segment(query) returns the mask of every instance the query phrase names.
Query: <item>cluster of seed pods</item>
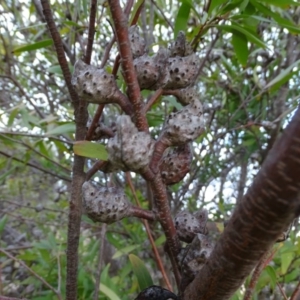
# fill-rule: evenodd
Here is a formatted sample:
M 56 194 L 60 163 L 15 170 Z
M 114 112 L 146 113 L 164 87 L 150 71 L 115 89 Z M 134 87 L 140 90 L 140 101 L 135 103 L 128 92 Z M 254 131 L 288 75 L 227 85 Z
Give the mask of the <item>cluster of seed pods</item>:
M 121 115 L 116 119 L 114 131 L 111 131 L 107 142 L 108 160 L 105 171 L 133 171 L 141 174 L 149 167 L 155 174 L 159 171 L 166 186 L 180 182 L 189 171 L 192 160 L 191 142 L 200 136 L 204 131 L 204 121 L 202 104 L 199 100 L 199 94 L 194 84 L 199 72 L 200 60 L 186 41 L 184 33 L 180 32 L 176 40 L 170 45 L 169 49 L 161 48 L 154 56 L 147 53 L 145 41 L 140 34 L 137 25 L 129 28 L 129 37 L 134 66 L 140 89 L 171 91 L 183 106 L 180 110 L 173 112 L 168 116 L 160 134 L 156 141 L 151 136 L 148 132 L 138 131 L 132 119 L 130 102 L 118 87 L 114 76 L 102 69 L 85 64 L 79 60 L 75 65 L 72 83 L 78 94 L 88 101 L 101 104 L 112 103 L 118 103 L 127 115 Z M 194 277 L 211 253 L 212 244 L 208 242 L 206 234 L 207 211 L 203 210 L 193 214 L 185 211 L 179 213 L 174 220 L 175 225 L 180 241 L 190 244 L 185 248 L 183 248 L 178 258 L 181 263 L 181 272 L 189 278 Z M 114 187 L 106 188 L 97 188 L 90 182 L 84 182 L 82 189 L 85 211 L 90 218 L 97 222 L 112 223 L 129 216 L 141 216 L 144 212 L 137 213 L 136 207 L 131 204 L 122 190 Z M 166 290 L 156 287 L 151 287 L 141 293 L 138 299 L 160 299 L 164 295 L 172 297 Z M 97 128 L 100 137 L 105 127 L 100 123 Z

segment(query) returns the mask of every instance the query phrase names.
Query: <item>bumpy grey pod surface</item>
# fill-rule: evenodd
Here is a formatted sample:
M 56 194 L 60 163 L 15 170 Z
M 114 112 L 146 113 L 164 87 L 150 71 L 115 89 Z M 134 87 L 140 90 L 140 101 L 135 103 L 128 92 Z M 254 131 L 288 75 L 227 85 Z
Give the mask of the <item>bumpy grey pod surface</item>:
M 125 171 L 129 170 L 134 171 L 138 171 L 142 169 L 149 164 L 153 152 L 154 146 L 154 142 L 149 134 L 145 132 L 139 132 L 128 115 L 122 115 L 117 118 L 116 125 L 116 133 L 114 137 L 108 140 L 107 148 L 108 154 L 108 161 L 112 163 L 115 167 Z
M 200 64 L 200 60 L 197 55 L 193 53 L 193 54 L 185 57 L 181 57 L 177 56 L 169 59 L 168 64 L 169 75 L 170 77 L 168 83 L 163 87 L 166 89 L 177 89 L 184 88 L 194 83 L 197 77 Z
M 159 167 L 161 174 L 163 180 L 166 185 L 171 185 L 180 182 L 190 170 L 190 166 L 192 161 L 192 154 L 191 149 L 189 144 L 188 144 L 174 148 L 168 148 L 165 152 L 162 159 L 161 163 Z
M 152 56 L 144 55 L 135 59 L 134 62 L 134 66 L 136 71 L 139 84 L 140 88 L 143 89 L 155 90 L 159 88 L 164 86 L 169 80 L 169 74 L 167 66 L 168 62 L 169 54 L 169 50 L 162 48 L 160 48 L 156 55 Z
M 167 120 L 164 128 L 162 132 L 162 136 L 167 139 L 169 146 L 173 145 L 174 146 L 185 144 L 195 139 L 201 135 L 204 131 L 204 122 L 203 111 L 201 102 L 197 100 L 193 100 L 190 104 L 184 107 L 180 110 L 176 112 L 170 114 Z
M 91 182 L 88 181 L 83 184 L 82 188 L 83 200 L 83 204 L 86 212 L 89 218 L 96 222 L 100 222 L 109 224 L 120 220 L 125 217 L 130 216 L 130 209 L 131 205 L 123 191 L 115 187 L 104 188 L 98 188 L 94 186 Z
M 184 57 L 182 56 L 187 56 L 193 53 L 193 50 L 190 44 L 186 42 L 186 37 L 183 31 L 180 31 L 177 36 L 176 40 L 172 43 L 171 44 L 169 48 L 171 55 L 171 57 L 179 56 Z
M 101 104 L 114 102 L 115 98 L 115 94 L 118 90 L 118 88 L 114 76 L 108 73 L 103 69 L 98 69 L 97 67 L 85 64 L 82 60 L 78 60 L 75 64 L 74 68 L 74 72 L 72 78 L 72 84 L 79 95 L 84 97 L 85 100 L 94 103 L 101 103 Z
M 151 286 L 140 292 L 136 299 L 134 300 L 166 300 L 170 299 L 179 300 L 179 298 L 174 294 L 168 290 L 165 289 L 159 286 Z
M 129 28 L 129 37 L 133 58 L 136 58 L 142 56 L 146 51 L 146 46 L 144 38 L 140 35 L 139 31 L 139 27 L 136 25 L 134 25 Z
M 176 93 L 176 97 L 179 102 L 183 105 L 186 105 L 190 103 L 194 100 L 199 100 L 200 98 L 200 96 L 198 90 L 194 87 L 189 86 L 189 87 L 182 89 L 177 90 Z
M 182 273 L 187 277 L 194 278 L 195 276 L 204 265 L 210 256 L 214 247 L 214 245 L 207 236 L 200 233 L 197 233 L 191 244 L 181 250 L 178 258 L 181 266 Z
M 207 210 L 203 209 L 193 214 L 187 211 L 183 211 L 178 213 L 175 217 L 174 221 L 178 236 L 180 240 L 185 242 L 190 244 L 198 233 L 204 234 L 208 233 L 207 232 L 206 224 L 208 219 L 208 214 Z

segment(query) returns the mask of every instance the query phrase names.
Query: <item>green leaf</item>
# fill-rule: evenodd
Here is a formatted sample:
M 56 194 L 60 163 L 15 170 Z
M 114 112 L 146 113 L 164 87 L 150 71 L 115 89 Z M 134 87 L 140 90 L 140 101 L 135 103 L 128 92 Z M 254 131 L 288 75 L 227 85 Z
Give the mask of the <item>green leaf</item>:
M 299 1 L 287 0 L 261 0 L 261 1 L 266 3 L 270 5 L 273 5 L 281 7 L 288 8 L 290 4 L 291 5 L 300 6 L 300 2 Z
M 299 66 L 300 60 L 298 60 L 284 70 L 279 74 L 265 86 L 265 89 L 270 89 L 270 91 L 274 91 L 278 89 L 279 88 L 290 79 L 293 75 L 299 71 L 298 64 Z M 293 71 L 294 68 L 298 68 L 297 69 Z
M 125 247 L 119 250 L 114 254 L 112 258 L 115 259 L 120 257 L 131 252 L 136 249 L 140 247 L 140 245 L 131 245 L 126 247 Z
M 9 116 L 8 122 L 7 125 L 9 127 L 11 127 L 13 124 L 15 117 L 18 115 L 20 108 L 21 107 L 17 106 L 13 108 Z
M 231 24 L 233 25 L 217 25 L 216 27 L 220 28 L 226 31 L 233 33 L 237 31 L 245 35 L 249 41 L 263 48 L 266 48 L 266 46 L 263 41 L 262 41 L 257 37 L 255 33 L 251 32 L 247 29 L 236 24 Z
M 136 256 L 130 253 L 129 258 L 132 265 L 133 271 L 137 278 L 140 290 L 143 290 L 148 287 L 154 284 L 151 277 L 145 265 L 141 259 Z
M 68 123 L 56 127 L 46 132 L 46 135 L 58 135 L 68 133 L 74 133 L 75 131 L 75 124 L 73 123 Z
M 267 266 L 265 269 L 268 274 L 270 277 L 270 281 L 272 289 L 274 290 L 275 286 L 276 288 L 277 277 L 276 273 L 273 267 L 271 266 Z
M 210 15 L 215 8 L 222 5 L 223 4 L 227 3 L 227 1 L 225 0 L 212 0 L 209 7 L 208 14 Z
M 104 145 L 101 144 L 88 141 L 78 141 L 74 143 L 74 145 L 73 149 L 75 154 L 81 156 L 92 158 L 96 158 L 107 161 L 106 160 L 108 159 L 108 154 L 106 149 Z
M 100 288 L 99 288 L 101 292 L 107 296 L 110 300 L 121 300 L 121 298 L 113 291 L 108 287 L 102 283 L 100 283 Z
M 289 252 L 287 253 L 281 253 L 281 273 L 282 275 L 286 274 L 287 271 L 289 266 L 293 259 L 293 252 Z
M 191 5 L 187 2 L 182 2 L 182 3 L 178 11 L 175 21 L 174 38 L 176 38 L 180 30 L 185 31 L 186 31 L 188 20 L 191 8 Z
M 2 233 L 2 231 L 3 231 L 8 220 L 8 219 L 7 215 L 4 215 L 0 220 L 0 237 Z
M 233 32 L 232 40 L 232 44 L 235 51 L 237 57 L 242 66 L 246 66 L 249 54 L 248 45 L 247 46 L 248 41 L 245 35 L 237 31 L 235 32 Z
M 22 52 L 29 51 L 31 51 L 47 47 L 53 44 L 53 40 L 52 39 L 48 39 L 46 40 L 41 41 L 34 43 L 28 44 L 17 47 L 11 52 L 15 54 Z

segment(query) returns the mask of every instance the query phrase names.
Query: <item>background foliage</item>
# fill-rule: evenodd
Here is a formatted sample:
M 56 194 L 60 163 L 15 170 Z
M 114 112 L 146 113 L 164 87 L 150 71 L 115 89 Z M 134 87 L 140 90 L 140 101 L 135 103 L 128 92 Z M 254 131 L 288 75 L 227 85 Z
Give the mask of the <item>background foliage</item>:
M 169 188 L 170 201 L 173 213 L 184 207 L 193 211 L 202 207 L 209 209 L 211 221 L 222 222 L 230 217 L 232 210 L 252 181 L 277 137 L 290 119 L 299 102 L 300 22 L 300 5 L 292 0 L 194 1 L 159 1 L 146 1 L 138 23 L 142 30 L 148 46 L 154 52 L 173 41 L 179 31 L 183 30 L 203 61 L 198 84 L 207 122 L 206 131 L 194 144 L 194 159 L 192 169 L 183 182 Z M 1 271 L 0 294 L 33 299 L 56 299 L 55 293 L 44 285 L 21 264 L 20 260 L 64 295 L 65 283 L 68 199 L 72 165 L 74 132 L 73 111 L 53 46 L 47 30 L 39 1 L 8 1 L 0 4 L 0 53 L 1 57 L 0 72 L 0 180 L 1 184 L 0 221 L 1 246 L 0 267 Z M 78 299 L 93 299 L 98 273 L 102 273 L 99 299 L 132 299 L 140 287 L 128 254 L 135 254 L 144 262 L 155 283 L 160 284 L 161 277 L 154 263 L 150 245 L 141 222 L 135 219 L 126 219 L 105 229 L 83 216 L 79 253 Z M 297 221 L 289 239 L 276 245 L 260 276 L 252 299 L 282 299 L 282 293 L 291 296 L 300 277 L 300 247 Z M 83 55 L 87 40 L 87 30 L 89 18 L 89 4 L 86 0 L 69 2 L 56 0 L 51 3 L 71 69 L 77 59 Z M 106 2 L 100 1 L 98 5 L 92 64 L 100 65 L 105 49 L 113 34 L 109 19 L 110 15 Z M 161 130 L 166 114 L 182 105 L 169 95 L 155 105 L 147 115 L 153 137 L 157 136 Z M 130 199 L 134 201 L 123 174 L 115 174 L 110 179 L 99 172 L 94 179 L 104 185 L 110 180 L 125 188 Z M 134 176 L 134 184 L 143 207 L 148 206 L 145 182 L 138 176 Z M 168 266 L 163 249 L 164 237 L 156 224 L 152 228 L 161 255 Z M 107 125 L 111 124 L 119 112 L 118 107 L 106 106 L 103 117 Z M 106 69 L 111 72 L 117 50 L 112 49 Z M 100 241 L 106 235 L 102 246 L 104 252 L 103 267 L 99 268 Z M 243 299 L 246 283 L 232 299 Z M 142 1 L 138 1 L 133 6 L 132 17 Z M 89 111 L 92 117 L 97 106 L 89 105 Z M 95 160 L 91 159 L 86 164 L 87 171 Z M 151 94 L 145 90 L 142 95 L 146 99 Z M 124 83 L 119 73 L 119 87 Z M 14 259 L 4 254 L 9 253 Z

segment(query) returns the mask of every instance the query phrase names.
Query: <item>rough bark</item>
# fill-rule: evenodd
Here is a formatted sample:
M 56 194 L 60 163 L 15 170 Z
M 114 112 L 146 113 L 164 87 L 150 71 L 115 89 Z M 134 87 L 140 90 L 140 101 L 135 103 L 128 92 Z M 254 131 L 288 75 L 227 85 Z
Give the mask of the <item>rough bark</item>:
M 237 207 L 224 232 L 220 238 L 208 262 L 200 271 L 194 280 L 187 288 L 184 294 L 184 299 L 193 300 L 204 300 L 208 299 L 221 300 L 229 299 L 232 294 L 239 288 L 265 252 L 273 245 L 280 234 L 285 230 L 295 217 L 299 215 L 300 209 L 300 201 L 299 197 L 300 187 L 300 110 L 299 108 L 293 119 L 270 152 L 254 182 Z

